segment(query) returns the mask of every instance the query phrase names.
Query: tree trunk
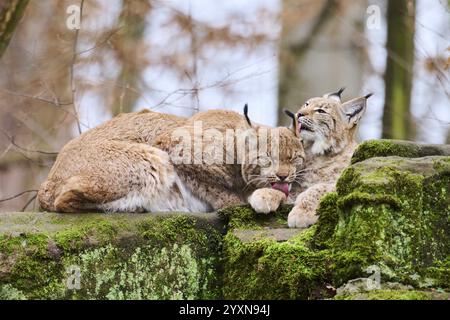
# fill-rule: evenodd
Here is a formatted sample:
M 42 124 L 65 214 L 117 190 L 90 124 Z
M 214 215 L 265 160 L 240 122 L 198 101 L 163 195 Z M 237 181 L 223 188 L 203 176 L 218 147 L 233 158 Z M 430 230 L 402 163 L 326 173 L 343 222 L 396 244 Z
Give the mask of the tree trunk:
M 7 48 L 15 29 L 22 17 L 29 0 L 11 0 L 0 3 L 0 59 Z
M 363 49 L 354 38 L 363 33 L 366 1 L 352 2 L 350 6 L 346 1 L 330 0 L 311 1 L 307 0 L 283 0 L 282 23 L 282 31 L 279 54 L 278 120 L 278 125 L 289 124 L 289 119 L 283 114 L 283 107 L 295 112 L 308 99 L 312 97 L 335 91 L 343 86 L 347 87 L 346 96 L 358 95 L 362 85 L 362 78 L 364 62 L 363 55 Z
M 121 68 L 120 74 L 118 75 L 112 107 L 112 112 L 114 116 L 123 112 L 131 112 L 139 97 L 139 85 L 143 68 L 142 61 L 142 52 L 140 48 L 143 44 L 146 25 L 146 15 L 151 11 L 151 6 L 147 0 L 124 0 L 120 20 L 122 29 L 115 40 L 115 53 Z
M 385 102 L 383 118 L 383 138 L 408 139 L 414 138 L 414 134 L 413 121 L 410 112 L 411 93 L 413 77 L 414 51 L 415 11 L 415 0 L 390 0 L 388 3 L 387 18 L 388 25 L 387 48 L 388 52 L 386 69 L 384 78 L 385 82 Z

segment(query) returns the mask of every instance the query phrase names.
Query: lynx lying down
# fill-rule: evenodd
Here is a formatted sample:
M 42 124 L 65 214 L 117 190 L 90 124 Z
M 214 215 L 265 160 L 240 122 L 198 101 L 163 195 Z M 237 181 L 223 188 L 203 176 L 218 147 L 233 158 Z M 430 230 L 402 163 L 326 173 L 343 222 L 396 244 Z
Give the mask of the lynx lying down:
M 71 212 L 96 211 L 195 211 L 199 212 L 213 210 L 229 205 L 243 203 L 255 189 L 265 186 L 271 186 L 275 195 L 282 199 L 296 177 L 297 171 L 303 164 L 304 157 L 303 148 L 295 131 L 285 128 L 268 128 L 251 124 L 249 119 L 235 112 L 219 110 L 198 113 L 190 119 L 186 119 L 148 111 L 121 115 L 87 132 L 69 142 L 61 151 L 48 177 L 39 190 L 38 197 L 42 209 L 50 211 Z M 269 133 L 267 137 L 269 146 L 274 142 L 271 137 L 277 137 L 278 153 L 271 153 L 271 148 L 264 154 L 257 154 L 258 159 L 251 159 L 251 152 L 241 163 L 235 160 L 231 163 L 215 164 L 175 163 L 170 159 L 178 150 L 180 139 L 187 136 L 195 143 L 195 124 L 201 122 L 203 130 L 214 129 L 224 136 L 231 131 L 234 144 L 242 136 L 238 130 L 244 130 L 249 137 L 254 136 L 259 142 L 261 129 L 266 129 Z M 223 143 L 217 139 L 210 141 L 200 139 L 204 150 L 218 150 L 223 147 Z M 191 149 L 192 160 L 197 157 L 195 150 Z

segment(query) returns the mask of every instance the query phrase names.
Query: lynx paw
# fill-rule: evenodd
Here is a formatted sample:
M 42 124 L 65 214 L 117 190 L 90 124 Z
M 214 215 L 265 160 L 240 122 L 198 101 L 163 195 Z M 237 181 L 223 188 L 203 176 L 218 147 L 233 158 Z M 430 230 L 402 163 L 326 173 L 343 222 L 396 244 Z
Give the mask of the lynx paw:
M 291 211 L 288 216 L 288 226 L 291 228 L 307 228 L 317 222 L 318 216 L 314 213 L 316 212 L 309 212 L 304 210 L 303 211 L 301 207 L 295 206 Z
M 258 213 L 265 213 L 265 214 L 276 211 L 282 202 L 286 197 L 284 193 L 278 190 L 267 188 L 263 188 L 261 189 L 255 190 L 249 198 L 248 201 L 252 208 Z

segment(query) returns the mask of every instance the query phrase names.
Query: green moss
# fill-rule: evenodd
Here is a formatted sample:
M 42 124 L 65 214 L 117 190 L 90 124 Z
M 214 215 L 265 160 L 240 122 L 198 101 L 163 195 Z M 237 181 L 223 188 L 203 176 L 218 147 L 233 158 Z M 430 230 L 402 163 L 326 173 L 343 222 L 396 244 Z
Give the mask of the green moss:
M 309 242 L 312 238 L 314 231 L 311 229 L 286 242 L 279 242 L 267 239 L 247 243 L 243 243 L 230 232 L 224 238 L 225 252 L 225 268 L 223 293 L 225 299 L 307 299 L 313 297 L 323 297 L 326 293 L 326 288 L 328 272 L 329 256 L 327 251 L 314 251 L 309 248 Z
M 335 280 L 338 284 L 347 279 L 358 277 L 367 266 L 375 264 L 381 268 L 385 279 L 400 281 L 417 285 L 425 281 L 426 269 L 449 254 L 450 232 L 449 227 L 449 204 L 450 198 L 448 193 L 450 166 L 447 157 L 432 157 L 416 159 L 407 159 L 393 157 L 370 159 L 353 165 L 345 170 L 337 184 L 338 199 L 336 203 L 336 210 L 339 215 L 339 222 L 333 237 L 333 248 L 336 253 L 335 266 Z
M 408 290 L 375 290 L 368 292 L 359 294 L 336 296 L 334 300 L 432 300 L 433 296 L 431 293 L 427 292 Z
M 134 300 L 149 299 L 193 299 L 212 298 L 209 292 L 209 281 L 214 279 L 212 275 L 215 261 L 213 257 L 198 259 L 189 245 L 180 246 L 176 243 L 171 246 L 158 248 L 148 245 L 137 247 L 131 252 L 110 245 L 86 251 L 74 257 L 69 257 L 64 264 L 68 267 L 79 267 L 79 289 L 74 282 L 75 289 L 68 290 L 66 297 L 74 299 L 110 299 L 119 300 L 130 299 Z
M 130 218 L 127 224 L 119 217 L 95 215 L 96 218 L 81 217 L 74 225 L 63 224 L 57 230 L 47 233 L 43 231 L 25 232 L 18 235 L 0 235 L 0 258 L 0 269 L 4 271 L 0 277 L 0 288 L 13 288 L 29 299 L 154 299 L 158 298 L 171 299 L 220 298 L 220 280 L 218 276 L 221 245 L 221 236 L 220 231 L 210 226 L 200 223 L 198 219 L 181 215 L 174 215 L 165 217 L 139 216 Z M 68 281 L 73 275 L 67 272 L 74 268 L 80 271 L 81 287 L 73 289 L 68 288 Z M 13 295 L 13 291 L 4 294 Z
M 313 240 L 314 247 L 319 248 L 329 248 L 332 244 L 334 237 L 335 230 L 338 223 L 339 217 L 337 207 L 338 195 L 334 192 L 326 194 L 321 200 L 317 212 L 319 216 L 318 220 L 315 226 L 316 230 L 313 236 Z
M 11 285 L 9 284 L 5 284 L 7 285 L 0 286 L 0 300 L 26 300 L 26 296 L 23 293 L 23 292 L 15 288 Z
M 416 144 L 402 143 L 404 142 L 399 143 L 398 141 L 394 140 L 369 140 L 365 141 L 359 145 L 352 158 L 352 164 L 363 161 L 370 158 L 377 157 L 398 156 L 403 157 L 407 157 L 412 158 L 420 156 L 419 149 Z
M 226 229 L 213 223 L 207 218 L 201 219 L 185 215 L 167 215 L 158 217 L 150 215 L 43 215 L 19 214 L 0 221 L 0 297 L 16 299 L 62 298 L 69 299 L 205 299 L 222 297 L 232 299 L 306 299 L 329 298 L 333 290 L 350 280 L 369 276 L 366 271 L 369 266 L 379 266 L 382 282 L 397 282 L 413 286 L 417 290 L 387 288 L 358 294 L 339 295 L 336 299 L 421 299 L 436 298 L 437 288 L 450 289 L 450 157 L 429 157 L 414 159 L 395 157 L 373 158 L 362 151 L 381 146 L 380 154 L 402 153 L 411 156 L 431 151 L 419 145 L 417 153 L 410 153 L 411 145 L 394 142 L 369 142 L 360 152 L 361 158 L 344 171 L 337 184 L 336 191 L 324 196 L 318 208 L 319 220 L 314 226 L 299 232 L 287 230 L 287 217 L 292 206 L 283 205 L 277 212 L 265 215 L 256 213 L 248 206 L 237 206 L 218 211 L 226 224 Z M 67 284 L 75 269 L 80 271 L 80 289 L 70 289 Z M 436 288 L 436 291 L 421 291 L 425 288 Z
M 450 256 L 447 257 L 447 258 L 441 261 L 435 261 L 433 265 L 426 270 L 426 274 L 428 278 L 434 279 L 433 285 L 436 287 L 446 288 L 450 288 Z
M 75 251 L 90 245 L 96 245 L 107 242 L 116 236 L 118 231 L 119 225 L 111 221 L 100 220 L 91 222 L 85 225 L 77 226 L 55 233 L 54 239 L 57 245 L 66 251 L 74 250 Z
M 366 160 L 375 157 L 384 157 L 395 156 L 407 158 L 416 158 L 428 156 L 450 156 L 450 147 L 443 145 L 438 145 L 420 144 L 412 142 L 399 140 L 386 140 L 382 139 L 380 140 L 368 140 L 361 143 L 355 152 L 351 160 L 352 164 Z
M 267 214 L 257 214 L 249 205 L 235 206 L 218 210 L 218 214 L 224 218 L 229 229 L 260 229 L 265 227 L 278 228 L 287 227 L 287 217 L 293 206 L 291 205 L 282 204 L 276 212 Z

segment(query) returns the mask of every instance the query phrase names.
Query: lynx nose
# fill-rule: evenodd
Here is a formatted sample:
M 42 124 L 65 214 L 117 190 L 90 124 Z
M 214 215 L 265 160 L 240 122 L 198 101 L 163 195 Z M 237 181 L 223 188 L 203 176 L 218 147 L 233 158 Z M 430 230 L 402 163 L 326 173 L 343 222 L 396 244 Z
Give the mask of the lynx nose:
M 300 112 L 298 112 L 297 115 L 298 118 L 304 117 L 306 115 Z
M 285 181 L 287 179 L 287 175 L 277 175 L 277 176 L 280 180 L 281 181 Z

